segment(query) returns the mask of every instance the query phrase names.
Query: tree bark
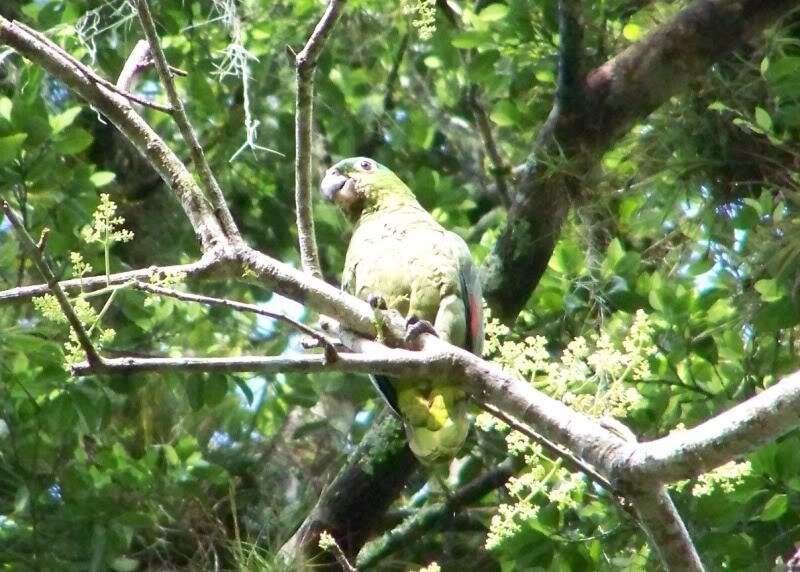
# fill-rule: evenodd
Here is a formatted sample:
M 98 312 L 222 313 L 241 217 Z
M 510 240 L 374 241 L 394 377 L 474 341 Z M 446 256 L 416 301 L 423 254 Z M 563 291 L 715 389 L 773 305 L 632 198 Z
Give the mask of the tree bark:
M 525 305 L 546 269 L 572 202 L 581 200 L 582 186 L 605 152 L 628 131 L 635 122 L 640 121 L 685 87 L 690 80 L 800 4 L 797 0 L 698 0 L 640 41 L 586 75 L 582 83 L 583 108 L 565 113 L 554 113 L 545 125 L 516 188 L 506 227 L 483 267 L 484 295 L 495 316 L 511 322 Z M 569 163 L 569 169 L 558 168 Z

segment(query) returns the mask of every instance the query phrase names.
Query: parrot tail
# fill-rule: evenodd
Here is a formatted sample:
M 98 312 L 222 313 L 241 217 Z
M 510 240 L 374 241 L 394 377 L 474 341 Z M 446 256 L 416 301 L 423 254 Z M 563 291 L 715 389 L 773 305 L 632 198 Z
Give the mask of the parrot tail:
M 427 390 L 422 390 L 418 384 L 410 385 L 397 391 L 397 406 L 402 415 L 410 447 L 415 456 L 425 465 L 432 465 L 450 460 L 455 457 L 465 441 L 469 430 L 466 395 L 460 390 L 452 386 L 443 386 L 437 385 Z

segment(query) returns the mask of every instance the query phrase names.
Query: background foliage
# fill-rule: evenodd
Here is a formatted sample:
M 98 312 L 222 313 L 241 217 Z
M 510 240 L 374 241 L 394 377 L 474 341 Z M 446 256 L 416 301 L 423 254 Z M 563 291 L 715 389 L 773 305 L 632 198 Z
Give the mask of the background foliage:
M 798 366 L 798 252 L 800 69 L 799 30 L 791 18 L 756 44 L 745 46 L 635 128 L 609 152 L 584 187 L 593 189 L 586 205 L 575 211 L 535 294 L 511 331 L 495 331 L 494 358 L 525 369 L 533 357 L 512 354 L 541 335 L 548 358 L 559 364 L 569 343 L 583 335 L 595 356 L 597 335 L 620 349 L 638 310 L 646 312 L 652 332 L 647 376 L 615 375 L 638 396 L 624 409 L 624 421 L 644 440 L 690 426 L 758 392 Z M 0 309 L 0 561 L 10 570 L 183 568 L 270 569 L 272 559 L 382 407 L 366 383 L 335 374 L 304 376 L 139 375 L 120 378 L 70 378 L 64 367 L 65 326 L 45 319 L 28 303 Z M 504 197 L 497 190 L 468 96 L 477 84 L 507 165 L 521 164 L 553 102 L 558 39 L 555 6 L 551 0 L 465 3 L 458 29 L 428 2 L 352 0 L 320 60 L 317 76 L 315 164 L 318 172 L 341 157 L 367 154 L 395 170 L 442 223 L 467 238 L 477 261 L 487 254 L 503 221 Z M 278 258 L 296 262 L 293 204 L 293 70 L 286 57 L 286 45 L 299 49 L 322 11 L 320 1 L 220 0 L 196 2 L 161 0 L 153 6 L 169 62 L 190 72 L 179 86 L 247 241 Z M 104 266 L 103 248 L 81 236 L 104 192 L 110 194 L 134 239 L 111 247 L 111 271 L 189 261 L 199 253 L 191 228 L 156 175 L 109 125 L 55 80 L 0 47 L 0 193 L 20 212 L 33 235 L 50 228 L 47 252 L 61 277 L 76 273 L 69 252 L 77 251 L 100 273 Z M 435 560 L 444 568 L 531 570 L 639 569 L 657 566 L 639 530 L 603 490 L 567 472 L 514 435 L 477 428 L 450 474 L 453 488 L 515 452 L 524 458 L 520 475 L 536 476 L 532 489 L 499 488 L 453 522 L 380 562 L 384 569 L 411 570 Z M 710 569 L 766 570 L 791 550 L 800 530 L 800 436 L 794 433 L 714 475 L 674 488 L 673 497 Z M 104 316 L 103 325 L 117 332 L 105 351 L 146 355 L 235 355 L 301 352 L 298 337 L 272 321 L 165 300 L 146 305 L 141 292 L 122 291 Z M 0 11 L 47 33 L 72 53 L 114 79 L 141 32 L 125 0 L 11 0 Z M 585 3 L 585 67 L 595 65 L 635 41 L 682 6 L 681 2 L 608 0 Z M 334 208 L 317 203 L 315 213 L 324 271 L 336 282 L 350 229 Z M 0 221 L 0 290 L 41 280 Z M 191 289 L 272 306 L 313 321 L 301 308 L 241 282 L 190 283 Z M 431 497 L 424 474 L 416 476 L 385 523 L 386 529 Z M 183 157 L 188 154 L 168 117 L 148 109 L 144 115 Z M 587 365 L 577 395 L 605 392 L 610 378 Z M 256 147 L 244 149 L 247 114 L 257 123 Z M 151 71 L 139 88 L 152 97 L 164 99 Z M 553 376 L 528 372 L 535 384 L 558 393 Z M 488 529 L 505 535 L 485 549 Z

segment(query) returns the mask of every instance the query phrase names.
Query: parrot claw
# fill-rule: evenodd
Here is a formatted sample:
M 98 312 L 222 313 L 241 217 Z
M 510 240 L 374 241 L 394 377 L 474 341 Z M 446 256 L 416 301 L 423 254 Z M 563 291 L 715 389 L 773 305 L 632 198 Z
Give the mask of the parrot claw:
M 429 334 L 439 337 L 433 325 L 429 321 L 420 319 L 416 316 L 412 315 L 407 318 L 406 323 L 406 333 L 405 340 L 407 344 L 415 341 L 423 334 Z
M 385 299 L 381 296 L 376 294 L 369 294 L 366 300 L 369 304 L 374 310 L 387 310 L 388 306 Z

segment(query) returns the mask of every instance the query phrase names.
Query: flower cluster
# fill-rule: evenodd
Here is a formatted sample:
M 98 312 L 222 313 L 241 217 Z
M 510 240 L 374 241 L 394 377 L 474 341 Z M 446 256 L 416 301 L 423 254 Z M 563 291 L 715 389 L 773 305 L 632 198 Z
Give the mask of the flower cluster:
M 170 273 L 160 272 L 152 272 L 149 277 L 149 282 L 154 285 L 174 289 L 185 282 L 186 276 L 186 272 L 174 272 Z M 144 307 L 149 307 L 157 303 L 160 299 L 158 295 L 150 293 L 145 296 Z
M 88 243 L 102 243 L 127 242 L 133 239 L 133 233 L 121 227 L 124 222 L 124 218 L 120 216 L 115 216 L 117 207 L 108 194 L 104 193 L 100 195 L 100 204 L 93 214 L 92 222 L 81 231 L 82 238 Z
M 509 329 L 492 318 L 488 321 L 485 354 L 511 372 L 530 381 L 554 397 L 561 400 L 575 409 L 596 417 L 610 416 L 623 417 L 640 398 L 639 392 L 628 383 L 646 379 L 650 376 L 649 357 L 657 351 L 652 340 L 653 330 L 646 313 L 640 310 L 633 317 L 632 325 L 621 343 L 616 343 L 606 331 L 588 338 L 580 336 L 570 341 L 558 360 L 553 359 L 547 348 L 547 340 L 541 336 L 530 336 L 521 341 L 511 338 Z
M 84 326 L 94 346 L 98 350 L 112 341 L 115 336 L 115 330 L 101 327 L 102 318 L 110 306 L 118 287 L 110 287 L 90 293 L 81 292 L 78 296 L 69 300 L 71 306 L 78 319 Z M 117 207 L 107 194 L 101 194 L 100 203 L 93 214 L 92 222 L 81 231 L 82 238 L 88 243 L 102 242 L 105 253 L 105 265 L 106 277 L 110 274 L 109 248 L 114 242 L 126 242 L 132 240 L 133 233 L 120 227 L 124 222 L 123 217 L 115 216 Z M 54 295 L 48 294 L 33 300 L 34 306 L 45 319 L 58 323 L 67 323 L 67 319 Z M 64 344 L 66 368 L 84 359 L 84 353 L 75 331 L 70 327 L 69 340 Z M 92 267 L 79 252 L 71 252 L 69 256 L 73 274 L 80 279 L 93 271 Z M 110 296 L 99 312 L 89 302 L 87 298 L 110 292 Z
M 498 506 L 498 512 L 492 517 L 485 544 L 486 549 L 493 549 L 519 532 L 526 521 L 533 519 L 539 514 L 540 506 L 534 503 L 534 499 L 537 495 L 542 497 L 544 501 L 554 503 L 562 510 L 577 506 L 576 496 L 580 497 L 586 488 L 586 482 L 582 475 L 571 473 L 556 463 L 548 473 L 542 463 L 531 467 L 529 471 L 517 477 L 511 477 L 506 484 L 507 493 L 513 498 L 514 503 L 503 503 Z
M 88 327 L 87 332 L 91 337 L 96 348 L 100 349 L 112 341 L 116 332 L 110 328 L 103 329 L 97 326 L 101 317 L 92 305 L 84 297 L 78 297 L 70 301 L 74 312 L 81 323 Z M 68 323 L 55 296 L 50 293 L 43 296 L 34 298 L 33 303 L 37 311 L 46 319 L 58 323 Z M 74 330 L 70 328 L 69 340 L 64 345 L 66 367 L 83 360 L 85 355 Z
M 436 28 L 436 0 L 401 0 L 401 5 L 403 13 L 414 18 L 411 23 L 422 40 L 427 40 L 431 38 Z
M 726 493 L 730 493 L 734 491 L 737 486 L 742 483 L 745 477 L 751 474 L 752 468 L 749 461 L 740 462 L 730 461 L 708 473 L 702 474 L 692 488 L 692 495 L 697 497 L 711 494 L 714 490 L 719 489 Z
M 327 531 L 321 531 L 318 544 L 321 550 L 327 551 L 334 547 L 337 543 L 331 534 Z
M 421 568 L 416 572 L 441 572 L 441 568 L 438 563 L 434 561 L 435 562 L 432 562 L 427 566 Z
M 513 338 L 510 329 L 490 317 L 486 329 L 485 355 L 513 374 L 522 377 L 554 397 L 587 414 L 598 417 L 624 417 L 641 396 L 630 383 L 645 380 L 650 376 L 649 359 L 656 351 L 652 338 L 654 332 L 646 312 L 638 311 L 632 318 L 630 328 L 615 337 L 607 332 L 577 337 L 570 341 L 556 359 L 548 349 L 548 342 L 543 336 L 530 336 L 521 340 Z M 580 474 L 573 474 L 547 458 L 539 444 L 485 412 L 475 419 L 479 430 L 503 432 L 509 454 L 524 457 L 528 469 L 523 475 L 509 479 L 506 488 L 513 502 L 501 504 L 491 520 L 485 544 L 487 549 L 495 548 L 519 532 L 527 521 L 536 517 L 542 503 L 553 503 L 560 511 L 575 507 L 583 500 L 588 481 Z
M 82 255 L 78 252 L 70 252 L 70 261 L 72 266 L 73 274 L 79 278 L 83 278 L 87 274 L 92 272 L 93 268 L 89 263 L 85 262 Z

